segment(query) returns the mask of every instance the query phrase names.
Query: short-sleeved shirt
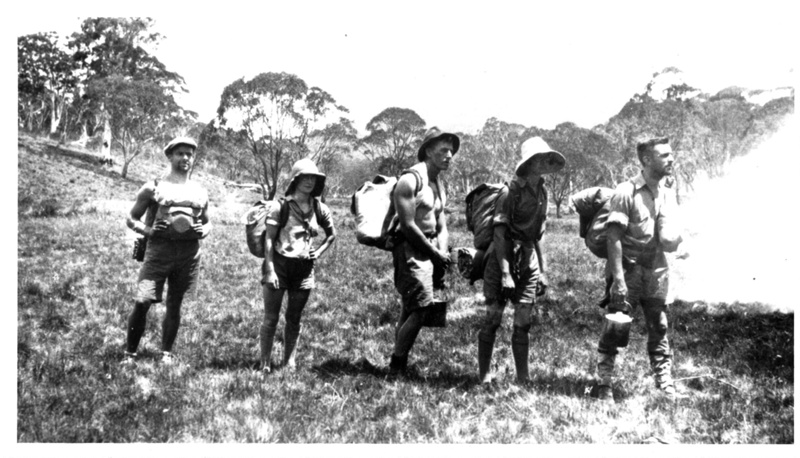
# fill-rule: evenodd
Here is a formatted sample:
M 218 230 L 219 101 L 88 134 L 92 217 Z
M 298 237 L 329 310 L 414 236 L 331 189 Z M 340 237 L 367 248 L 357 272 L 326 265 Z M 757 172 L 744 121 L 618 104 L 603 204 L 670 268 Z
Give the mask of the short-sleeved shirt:
M 277 252 L 288 258 L 307 257 L 312 247 L 313 239 L 320 233 L 320 229 L 333 228 L 331 213 L 327 205 L 321 202 L 319 203 L 321 221 L 318 221 L 312 206 L 308 212 L 304 214 L 300 209 L 299 205 L 294 201 L 294 195 L 286 196 L 286 203 L 289 207 L 288 219 L 285 226 L 279 232 L 274 247 Z M 268 225 L 279 226 L 281 205 L 273 205 L 265 220 Z
M 677 203 L 674 189 L 666 184 L 666 178 L 659 182 L 656 196 L 647 185 L 644 176 L 640 173 L 635 179 L 621 183 L 616 188 L 610 202 L 610 211 L 606 225 L 619 224 L 626 229 L 621 240 L 623 255 L 634 262 L 643 255 L 654 255 L 659 249 L 657 234 L 659 227 L 663 227 L 667 222 Z
M 544 182 L 544 178 L 540 178 L 538 184 L 532 185 L 521 179 L 516 178 L 508 184 L 508 191 L 501 194 L 498 198 L 495 215 L 493 221 L 493 225 L 507 225 L 510 239 L 528 244 L 541 240 L 545 230 L 548 197 Z

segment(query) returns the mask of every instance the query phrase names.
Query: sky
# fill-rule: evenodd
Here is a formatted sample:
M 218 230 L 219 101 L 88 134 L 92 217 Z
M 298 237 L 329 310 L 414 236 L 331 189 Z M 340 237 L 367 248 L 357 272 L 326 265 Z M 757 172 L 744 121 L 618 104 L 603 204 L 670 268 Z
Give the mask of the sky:
M 66 35 L 79 29 L 81 19 L 94 16 L 149 16 L 155 20 L 155 30 L 165 36 L 154 53 L 171 70 L 183 75 L 189 92 L 179 100 L 184 107 L 198 113 L 200 122 L 213 119 L 224 87 L 242 77 L 249 79 L 262 72 L 294 73 L 311 86 L 321 87 L 349 110 L 348 116 L 362 134 L 368 121 L 387 107 L 411 108 L 431 126 L 473 134 L 490 118 L 549 129 L 566 120 L 588 128 L 607 121 L 636 93 L 641 93 L 654 73 L 673 66 L 683 71 L 687 83 L 711 94 L 728 86 L 767 88 L 795 85 L 794 15 L 789 1 L 730 2 L 676 1 L 656 3 L 617 1 L 518 2 L 501 0 L 478 2 L 409 1 L 403 2 L 333 1 L 253 2 L 233 0 L 220 3 L 168 2 L 179 7 L 159 8 L 164 2 L 141 1 L 132 6 L 109 6 L 107 2 L 76 2 L 67 7 L 37 1 L 34 10 L 24 8 L 8 24 L 16 36 L 50 30 Z

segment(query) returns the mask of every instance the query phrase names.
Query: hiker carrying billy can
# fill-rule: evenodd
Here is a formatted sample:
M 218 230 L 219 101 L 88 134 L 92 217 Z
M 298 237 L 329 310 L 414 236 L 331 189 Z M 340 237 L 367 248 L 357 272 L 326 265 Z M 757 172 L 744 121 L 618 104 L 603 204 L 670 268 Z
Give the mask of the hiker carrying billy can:
M 455 134 L 441 132 L 436 126 L 428 130 L 418 151 L 418 163 L 400 175 L 393 194 L 393 200 L 399 223 L 399 237 L 393 249 L 394 284 L 402 299 L 402 308 L 395 335 L 394 350 L 391 356 L 389 372 L 395 374 L 406 372 L 409 354 L 424 323 L 426 308 L 434 306 L 434 288 L 440 289 L 444 287 L 444 274 L 450 263 L 448 247 L 448 233 L 445 214 L 446 196 L 440 173 L 449 169 L 454 155 L 459 150 L 460 140 Z
M 514 312 L 511 348 L 515 364 L 518 382 L 525 383 L 529 378 L 528 367 L 529 337 L 536 296 L 543 296 L 547 287 L 545 257 L 541 246 L 544 235 L 548 198 L 543 175 L 553 173 L 564 167 L 566 161 L 562 154 L 551 149 L 541 137 L 531 137 L 521 144 L 521 159 L 516 167 L 514 179 L 502 191 L 497 201 L 493 222 L 493 238 L 485 254 L 486 264 L 483 276 L 486 310 L 478 336 L 479 383 L 490 383 L 493 379 L 490 368 L 496 333 L 502 322 L 503 312 L 508 302 L 512 303 Z
M 315 262 L 335 241 L 335 232 L 329 208 L 319 200 L 324 188 L 326 177 L 310 159 L 301 159 L 293 164 L 289 184 L 280 205 L 274 205 L 266 216 L 266 233 L 264 243 L 264 261 L 262 267 L 262 280 L 265 315 L 260 335 L 261 355 L 261 369 L 265 374 L 272 371 L 271 354 L 284 294 L 289 291 L 285 316 L 283 366 L 292 370 L 296 365 L 294 353 L 301 331 L 301 315 L 315 286 Z M 322 229 L 325 237 L 320 246 L 314 247 L 314 240 Z
M 605 270 L 609 299 L 606 306 L 611 314 L 618 312 L 630 314 L 637 305 L 641 305 L 648 334 L 647 349 L 657 388 L 672 397 L 676 392 L 671 372 L 672 353 L 667 336 L 668 329 L 666 300 L 668 291 L 668 264 L 664 253 L 677 250 L 682 238 L 670 220 L 676 210 L 677 202 L 671 179 L 674 167 L 673 151 L 667 138 L 656 138 L 637 144 L 637 154 L 642 167 L 641 173 L 633 179 L 619 184 L 610 200 L 610 209 L 606 224 L 608 257 Z M 601 336 L 598 348 L 600 358 L 597 365 L 598 397 L 605 400 L 613 400 L 612 383 L 618 340 L 606 335 Z

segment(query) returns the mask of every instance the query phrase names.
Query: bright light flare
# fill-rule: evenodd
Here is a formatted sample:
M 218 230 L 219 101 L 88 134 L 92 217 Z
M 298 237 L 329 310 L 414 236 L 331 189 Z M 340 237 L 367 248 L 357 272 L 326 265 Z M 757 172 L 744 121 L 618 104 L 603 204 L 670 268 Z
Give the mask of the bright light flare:
M 793 312 L 798 301 L 798 287 L 800 283 L 800 261 L 798 245 L 800 241 L 800 197 L 797 193 L 800 188 L 796 183 L 800 169 L 800 144 L 798 140 L 798 123 L 791 114 L 784 122 L 782 128 L 748 154 L 733 161 L 723 177 L 696 183 L 693 195 L 686 204 L 681 206 L 681 218 L 689 236 L 681 247 L 691 255 L 686 259 L 672 260 L 671 293 L 675 298 L 690 302 L 699 301 L 707 303 L 759 303 L 784 312 Z

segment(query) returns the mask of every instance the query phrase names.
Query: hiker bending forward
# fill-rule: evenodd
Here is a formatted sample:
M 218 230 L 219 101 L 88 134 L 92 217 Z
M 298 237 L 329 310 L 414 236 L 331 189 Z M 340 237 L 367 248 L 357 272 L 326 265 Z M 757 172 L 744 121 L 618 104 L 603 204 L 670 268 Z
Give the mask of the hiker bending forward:
M 317 167 L 310 159 L 301 159 L 293 165 L 283 205 L 274 205 L 266 217 L 265 256 L 262 279 L 265 315 L 261 331 L 261 368 L 266 374 L 272 371 L 271 353 L 284 294 L 288 290 L 288 301 L 285 317 L 283 367 L 295 368 L 294 351 L 298 341 L 301 329 L 300 321 L 303 310 L 315 285 L 315 261 L 334 243 L 335 235 L 330 209 L 318 199 L 324 189 L 326 176 L 318 171 Z M 314 239 L 318 234 L 321 227 L 326 237 L 318 247 L 313 246 Z M 288 206 L 288 214 L 284 222 L 281 221 L 281 206 Z
M 171 353 L 180 322 L 180 313 L 184 294 L 195 286 L 199 274 L 201 251 L 200 240 L 208 235 L 211 229 L 208 216 L 208 198 L 206 190 L 189 178 L 197 145 L 193 139 L 186 137 L 177 137 L 163 149 L 170 163 L 170 172 L 165 178 L 146 182 L 139 191 L 126 221 L 128 227 L 147 238 L 147 246 L 144 259 L 138 277 L 134 309 L 128 319 L 126 361 L 132 361 L 136 358 L 138 345 L 145 331 L 147 313 L 153 303 L 161 302 L 165 283 L 169 282 L 166 303 L 166 311 L 163 319 L 161 348 L 163 362 L 171 362 L 173 357 Z M 145 222 L 140 220 L 145 215 Z
M 682 238 L 678 230 L 668 224 L 669 219 L 677 204 L 675 193 L 667 179 L 673 172 L 674 155 L 666 137 L 640 142 L 637 146 L 637 153 L 643 171 L 634 179 L 618 185 L 610 201 L 610 211 L 606 225 L 608 258 L 605 272 L 610 291 L 609 311 L 631 313 L 634 306 L 641 305 L 648 334 L 647 349 L 657 388 L 669 395 L 676 394 L 671 373 L 672 354 L 667 337 L 666 299 L 668 290 L 668 265 L 664 253 L 677 250 Z M 617 348 L 609 345 L 601 338 L 598 348 L 600 359 L 597 366 L 599 380 L 598 397 L 608 400 L 613 399 L 611 390 Z
M 427 133 L 418 151 L 418 162 L 399 178 L 393 194 L 393 199 L 399 223 L 399 232 L 393 252 L 394 282 L 402 300 L 402 308 L 396 331 L 394 348 L 389 367 L 390 372 L 397 373 L 406 371 L 410 351 L 422 326 L 424 309 L 434 304 L 433 290 L 444 286 L 444 273 L 450 262 L 448 247 L 448 234 L 444 209 L 446 202 L 446 196 L 438 174 L 449 169 L 453 156 L 458 150 L 460 141 L 456 135 L 441 132 L 434 126 Z
M 516 168 L 516 176 L 501 193 L 496 203 L 493 240 L 486 252 L 486 265 L 483 276 L 486 311 L 478 337 L 479 378 L 481 383 L 490 382 L 493 377 L 489 370 L 497 329 L 501 326 L 503 312 L 508 301 L 512 302 L 514 309 L 513 329 L 511 347 L 515 363 L 518 382 L 528 381 L 529 332 L 531 325 L 531 318 L 536 296 L 544 294 L 547 284 L 545 274 L 546 262 L 541 246 L 544 233 L 548 199 L 542 175 L 560 170 L 565 165 L 565 159 L 561 154 L 553 150 L 538 136 L 525 141 L 521 147 L 521 159 Z

